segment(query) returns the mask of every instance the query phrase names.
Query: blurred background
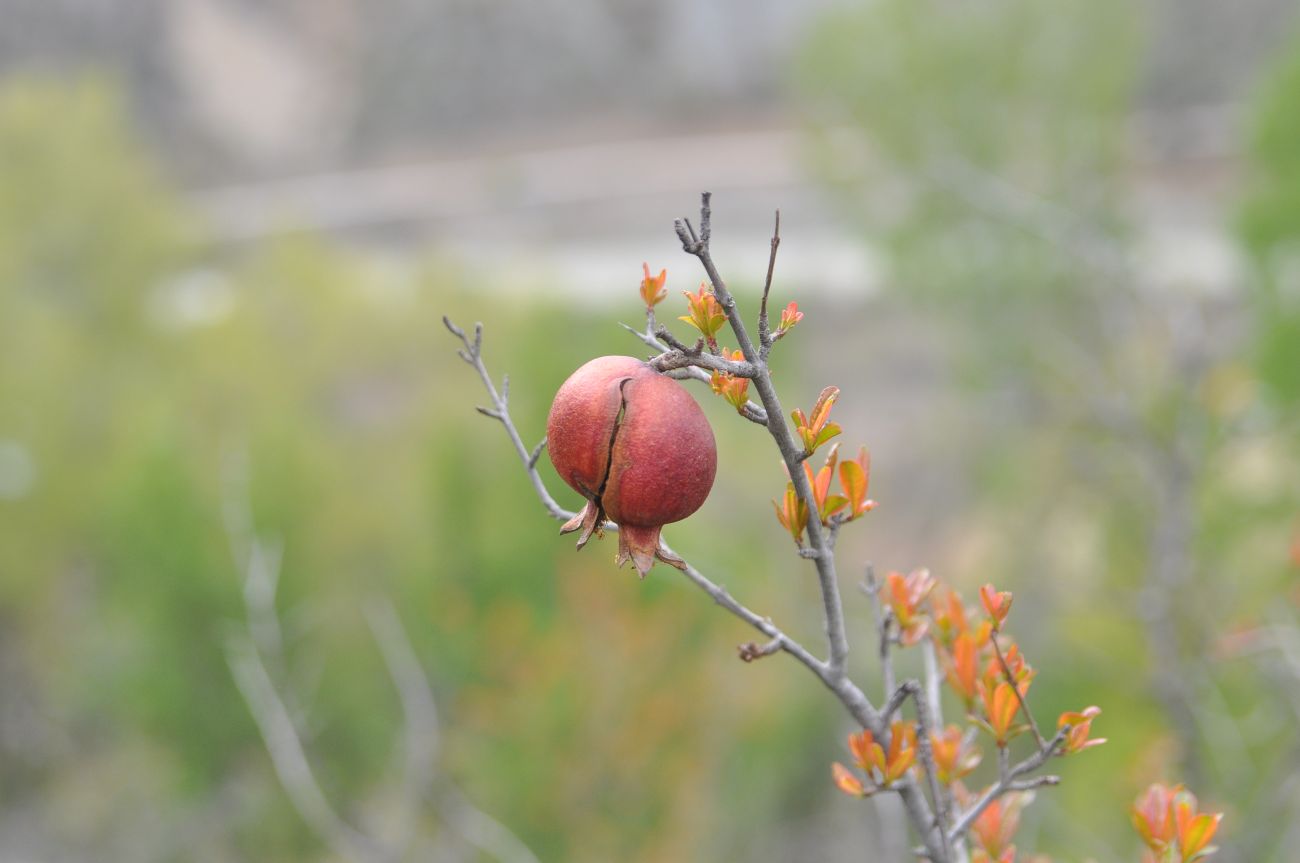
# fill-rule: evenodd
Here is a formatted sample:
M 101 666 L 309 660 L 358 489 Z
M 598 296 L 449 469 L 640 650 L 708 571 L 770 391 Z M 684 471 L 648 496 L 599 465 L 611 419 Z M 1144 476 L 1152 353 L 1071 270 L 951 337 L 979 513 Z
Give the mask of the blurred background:
M 668 270 L 668 322 L 702 277 L 671 229 L 714 191 L 714 256 L 752 314 L 778 206 L 783 238 L 773 295 L 808 315 L 772 359 L 787 408 L 837 383 L 845 447 L 871 446 L 878 511 L 843 532 L 839 555 L 858 678 L 877 693 L 869 605 L 854 588 L 868 559 L 884 570 L 925 566 L 969 594 L 986 581 L 1016 592 L 1012 628 L 1039 674 L 1032 695 L 1041 721 L 1097 703 L 1106 746 L 1058 763 L 1065 780 L 1028 810 L 1018 845 L 1068 861 L 1137 859 L 1125 806 L 1151 780 L 1186 781 L 1224 820 L 1222 861 L 1293 860 L 1300 837 L 1300 14 L 1293 0 L 913 0 L 524 2 L 512 0 L 0 0 L 0 861 L 302 861 L 354 859 L 553 861 L 909 860 L 895 801 L 854 802 L 829 782 L 849 718 L 795 662 L 737 663 L 734 646 L 754 635 L 663 566 L 643 582 L 613 567 L 610 538 L 578 554 L 544 514 L 500 427 L 473 410 L 488 399 L 439 321 L 485 322 L 484 357 L 494 376 L 510 373 L 513 415 L 529 447 L 541 437 L 552 393 L 588 357 L 645 351 L 617 322 L 639 325 L 641 263 Z M 721 444 L 719 478 L 706 508 L 667 536 L 701 570 L 811 646 L 821 647 L 815 583 L 771 514 L 784 480 L 767 435 L 698 387 Z M 565 505 L 577 502 L 543 460 L 544 475 Z

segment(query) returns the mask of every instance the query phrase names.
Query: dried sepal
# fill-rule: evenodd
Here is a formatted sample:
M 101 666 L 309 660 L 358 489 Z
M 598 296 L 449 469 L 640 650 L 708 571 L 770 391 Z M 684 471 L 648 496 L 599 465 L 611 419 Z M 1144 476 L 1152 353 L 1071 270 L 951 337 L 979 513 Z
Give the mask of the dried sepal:
M 563 535 L 581 529 L 576 548 L 581 550 L 594 534 L 599 539 L 603 534 L 603 525 L 605 518 L 603 511 L 597 501 L 588 500 L 582 509 L 561 527 L 559 532 Z
M 683 571 L 686 565 L 683 559 L 669 552 L 660 541 L 661 526 L 641 526 L 625 524 L 620 526 L 618 551 L 615 559 L 616 565 L 620 568 L 630 560 L 641 578 L 645 578 L 656 559 Z

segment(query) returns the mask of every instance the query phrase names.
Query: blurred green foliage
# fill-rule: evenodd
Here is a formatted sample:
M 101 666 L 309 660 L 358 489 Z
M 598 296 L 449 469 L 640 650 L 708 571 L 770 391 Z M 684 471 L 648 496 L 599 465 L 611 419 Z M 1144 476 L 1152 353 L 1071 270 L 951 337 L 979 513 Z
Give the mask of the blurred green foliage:
M 733 647 L 753 634 L 659 569 L 643 583 L 613 569 L 608 539 L 577 556 L 544 515 L 501 430 L 471 409 L 485 398 L 438 319 L 484 320 L 488 367 L 512 374 L 512 413 L 529 443 L 540 435 L 551 392 L 591 355 L 642 351 L 613 321 L 636 318 L 637 261 L 630 261 L 626 308 L 615 314 L 539 290 L 525 297 L 488 292 L 436 257 L 396 267 L 302 234 L 239 249 L 213 247 L 132 133 L 121 98 L 103 81 L 7 81 L 0 89 L 0 609 L 0 831 L 20 819 L 55 855 L 131 860 L 320 859 L 328 855 L 287 802 L 227 666 L 223 646 L 242 618 L 241 581 L 222 514 L 244 475 L 257 530 L 284 543 L 279 605 L 289 642 L 281 680 L 303 694 L 309 751 L 325 791 L 352 823 L 368 823 L 397 783 L 400 707 L 357 606 L 375 592 L 395 599 L 443 709 L 442 771 L 548 861 L 775 859 L 810 826 L 852 810 L 827 781 L 843 717 L 792 662 L 737 666 Z M 1300 235 L 1300 128 L 1290 108 L 1300 66 L 1296 47 L 1261 91 L 1241 233 L 1254 261 L 1253 338 L 1221 343 L 1187 371 L 1174 360 L 1187 345 L 1123 267 L 1133 239 L 1122 215 L 1131 180 L 1124 136 L 1141 28 L 1129 3 L 998 0 L 965 7 L 887 0 L 830 16 L 814 34 L 799 72 L 814 117 L 816 150 L 847 215 L 887 250 L 896 293 L 944 327 L 939 354 L 976 397 L 960 425 L 916 434 L 916 446 L 955 451 L 974 492 L 935 558 L 941 576 L 969 587 L 987 580 L 1018 591 L 1012 626 L 1041 672 L 1033 692 L 1041 717 L 1100 703 L 1106 746 L 1061 764 L 1067 780 L 1033 807 L 1042 850 L 1101 855 L 1131 845 L 1122 804 L 1146 781 L 1201 753 L 1205 797 L 1231 808 L 1225 840 L 1257 830 L 1253 860 L 1286 853 L 1268 845 L 1279 748 L 1294 745 L 1294 722 L 1277 712 L 1272 679 L 1251 663 L 1205 660 L 1224 628 L 1266 617 L 1287 591 L 1284 552 L 1299 504 L 1294 429 L 1300 373 L 1295 237 Z M 760 432 L 700 395 L 724 443 L 717 489 L 702 514 L 672 531 L 672 543 L 758 610 L 779 610 L 786 627 L 817 644 L 815 586 L 789 576 L 789 550 L 767 507 L 776 469 Z M 1172 606 L 1202 728 L 1183 740 L 1150 683 L 1161 675 L 1142 620 L 1155 526 L 1171 501 L 1152 492 L 1169 451 L 1189 473 L 1177 499 L 1195 526 L 1185 545 L 1191 566 Z M 1095 421 L 1111 396 L 1130 406 L 1141 445 Z M 798 385 L 800 370 L 788 340 L 777 357 L 783 387 Z
M 1296 94 L 1300 92 L 1300 37 L 1293 37 L 1265 78 L 1256 97 L 1249 140 L 1250 172 L 1247 191 L 1239 222 L 1240 234 L 1256 268 L 1253 286 L 1257 293 L 1258 356 L 1262 380 L 1270 387 L 1274 395 L 1293 408 L 1300 400 L 1300 113 L 1296 109 Z
M 1294 719 L 1270 676 L 1248 662 L 1224 658 L 1218 642 L 1227 633 L 1269 618 L 1288 594 L 1287 548 L 1300 503 L 1294 392 L 1300 381 L 1295 282 L 1300 179 L 1300 128 L 1294 108 L 1300 70 L 1295 49 L 1263 90 L 1250 157 L 1256 182 L 1242 224 L 1262 274 L 1255 287 L 1152 284 L 1141 269 L 1140 225 L 1128 223 L 1143 179 L 1129 129 L 1144 33 L 1138 6 L 1122 2 L 994 0 L 967 4 L 882 0 L 829 14 L 813 32 L 796 76 L 810 122 L 811 158 L 846 213 L 885 257 L 890 295 L 940 326 L 937 350 L 967 394 L 956 434 L 936 429 L 927 445 L 964 471 L 969 506 L 951 518 L 971 526 L 944 529 L 956 537 L 992 536 L 944 559 L 940 577 L 1016 589 L 1015 630 L 1040 673 L 1033 695 L 1045 715 L 1095 702 L 1106 711 L 1096 727 L 1111 743 L 1061 767 L 1066 780 L 1029 811 L 1041 830 L 1035 848 L 1056 855 L 1113 854 L 1132 845 L 1122 804 L 1152 778 L 1186 781 L 1230 813 L 1224 841 L 1237 859 L 1287 859 L 1272 821 L 1294 811 L 1294 800 L 1277 794 L 1274 753 L 1295 746 Z M 1287 404 L 1262 397 L 1260 384 L 1289 395 Z
M 448 264 L 432 259 L 399 269 L 299 234 L 249 249 L 212 248 L 132 134 L 114 88 L 88 82 L 8 81 L 0 91 L 0 541 L 0 617 L 7 660 L 0 669 L 7 728 L 0 747 L 0 813 L 36 813 L 24 823 L 50 853 L 122 860 L 321 859 L 326 853 L 284 798 L 222 651 L 242 619 L 241 580 L 222 515 L 245 476 L 256 529 L 284 544 L 279 604 L 288 640 L 281 681 L 303 696 L 308 747 L 322 787 L 350 822 L 368 824 L 398 780 L 400 706 L 357 606 L 374 592 L 394 597 L 436 691 L 443 714 L 442 772 L 549 861 L 682 860 L 763 854 L 765 838 L 800 820 L 830 790 L 824 776 L 840 716 L 793 664 L 773 663 L 752 674 L 735 662 L 734 645 L 753 636 L 679 581 L 657 572 L 643 583 L 614 568 L 608 539 L 577 556 L 539 506 L 500 428 L 472 410 L 484 398 L 474 372 L 459 361 L 439 316 L 486 320 L 486 359 L 496 374 L 513 370 L 512 411 L 525 436 L 540 436 L 550 395 L 569 372 L 594 354 L 642 351 L 607 315 L 575 310 L 557 300 L 484 294 Z M 718 503 L 673 536 L 678 547 L 736 574 L 729 583 L 758 608 L 804 606 L 812 585 L 770 578 L 773 543 L 718 541 L 717 536 L 768 517 L 763 485 L 734 470 Z M 758 458 L 762 441 L 747 425 L 708 405 L 739 458 Z M 816 636 L 815 604 L 787 622 Z M 630 262 L 627 319 L 636 317 L 637 262 Z M 433 807 L 423 827 L 430 836 L 442 829 Z

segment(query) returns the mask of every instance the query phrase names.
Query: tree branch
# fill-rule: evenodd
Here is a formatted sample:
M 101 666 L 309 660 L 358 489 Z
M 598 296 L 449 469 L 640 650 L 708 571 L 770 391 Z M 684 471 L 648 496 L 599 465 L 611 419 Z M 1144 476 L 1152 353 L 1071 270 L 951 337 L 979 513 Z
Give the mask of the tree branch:
M 765 362 L 769 354 L 773 341 L 768 314 L 768 300 L 773 278 L 775 262 L 780 241 L 780 212 L 778 208 L 775 213 L 775 221 L 773 234 L 770 243 L 770 254 L 763 292 L 761 297 L 758 327 L 761 359 Z
M 364 834 L 344 822 L 329 803 L 315 777 L 288 709 L 278 695 L 259 653 L 252 643 L 233 639 L 226 644 L 227 660 L 238 688 L 243 696 L 258 727 L 277 775 L 294 808 L 313 831 L 340 858 L 360 863 L 397 859 L 390 851 L 376 844 Z
M 725 588 L 714 583 L 688 563 L 682 571 L 686 578 L 712 598 L 714 602 L 779 644 L 781 650 L 789 654 L 812 671 L 833 691 L 841 694 L 831 682 L 827 665 L 772 623 L 770 619 L 756 613 L 734 599 Z M 523 446 L 506 406 L 500 404 L 497 419 L 507 431 L 513 442 L 540 498 L 553 518 L 560 521 L 567 521 L 575 515 L 556 504 L 536 469 L 529 465 L 529 457 Z M 483 363 L 480 350 L 476 346 L 469 354 L 467 361 L 476 368 L 485 387 L 496 403 L 491 377 Z M 861 705 L 868 702 L 860 693 L 854 699 L 852 690 L 845 688 L 842 698 L 852 713 L 855 709 L 861 712 Z M 455 336 L 466 342 L 463 330 L 444 317 L 444 323 Z M 617 524 L 606 523 L 606 529 L 617 531 Z M 664 543 L 665 551 L 677 555 Z
M 656 371 L 663 372 L 686 367 L 695 367 L 732 375 L 739 378 L 753 379 L 759 374 L 758 367 L 749 362 L 740 362 L 705 353 L 695 353 L 689 350 L 671 349 L 647 361 Z
M 374 597 L 364 605 L 366 619 L 399 697 L 405 719 L 403 729 L 404 748 L 402 792 L 399 796 L 400 808 L 396 821 L 394 845 L 399 848 L 408 848 L 415 836 L 421 805 L 430 792 L 436 771 L 439 736 L 439 727 L 436 703 L 427 679 L 391 602 Z
M 619 325 L 639 339 L 649 347 L 661 353 L 669 350 L 669 346 L 655 336 L 649 328 L 645 331 L 639 331 L 621 322 Z M 711 384 L 711 375 L 695 365 L 683 368 L 670 370 L 664 373 L 671 377 L 695 380 L 707 384 Z M 767 414 L 761 406 L 750 400 L 737 412 L 744 418 L 758 425 L 767 425 Z
M 954 843 L 960 840 L 983 811 L 995 800 L 1006 793 L 1017 790 L 1017 779 L 1037 769 L 1053 755 L 1064 742 L 1070 730 L 1070 726 L 1066 725 L 1061 728 L 1054 737 L 1025 759 L 1009 769 L 1000 770 L 999 778 L 990 788 L 986 790 L 968 810 L 961 815 L 948 834 L 949 843 Z M 1044 781 L 1039 784 L 1056 784 L 1049 781 Z M 1048 779 L 1054 777 L 1042 777 Z
M 1035 719 L 1030 711 L 1011 670 L 1002 652 L 997 639 L 997 634 L 996 630 L 990 638 L 996 656 L 1006 681 L 1011 687 L 1018 703 L 1020 710 L 1026 718 L 1035 737 L 1038 746 L 1042 749 L 1046 742 L 1040 731 Z
M 822 599 L 829 658 L 823 662 L 765 618 L 751 611 L 687 563 L 681 568 L 685 576 L 718 604 L 771 639 L 761 652 L 785 651 L 806 667 L 836 696 L 855 720 L 885 745 L 889 743 L 889 726 L 859 687 L 846 674 L 848 644 L 830 536 L 816 519 L 808 520 L 809 556 L 815 563 Z M 697 257 L 705 269 L 717 300 L 726 314 L 746 364 L 725 368 L 729 372 L 753 370 L 750 378 L 761 401 L 767 427 L 782 456 L 800 499 L 814 512 L 813 492 L 800 465 L 806 455 L 793 439 L 765 362 L 753 343 L 739 315 L 736 304 L 712 261 L 709 249 L 711 229 L 710 194 L 703 193 L 699 234 L 686 218 L 678 220 L 674 226 L 685 251 Z M 573 515 L 557 505 L 529 461 L 529 456 L 509 416 L 507 405 L 497 395 L 481 358 L 481 327 L 477 327 L 472 344 L 460 328 L 444 318 L 445 326 L 466 346 L 459 354 L 477 370 L 495 406 L 494 416 L 506 429 L 542 502 L 553 517 L 566 521 Z M 935 861 L 948 860 L 942 827 L 936 824 L 925 796 L 909 778 L 894 785 L 903 802 L 909 818 L 924 843 L 926 855 Z M 649 331 L 643 334 L 627 328 L 649 345 L 659 347 Z M 693 361 L 685 366 L 699 366 L 692 349 L 677 352 Z
M 373 599 L 364 606 L 366 618 L 403 708 L 403 777 L 394 834 L 381 841 L 347 824 L 329 802 L 315 776 L 291 707 L 293 690 L 282 695 L 266 665 L 267 657 L 280 660 L 283 640 L 275 603 L 280 561 L 279 545 L 269 545 L 255 534 L 245 496 L 228 492 L 224 508 L 228 538 L 237 560 L 245 560 L 245 633 L 233 635 L 226 642 L 227 663 L 262 737 L 280 783 L 301 818 L 338 858 L 361 863 L 396 863 L 415 847 L 422 808 L 427 802 L 447 798 L 434 808 L 450 827 L 479 849 L 506 863 L 539 863 L 535 855 L 505 826 L 472 805 L 451 781 L 438 773 L 439 727 L 436 700 L 394 607 L 387 600 Z M 478 333 L 472 346 L 466 340 L 466 348 L 477 356 L 482 334 Z M 238 491 L 245 492 L 246 483 L 240 482 Z
M 942 844 L 943 860 L 948 861 L 953 860 L 952 847 L 953 841 L 947 834 L 945 801 L 938 778 L 938 773 L 933 754 L 931 735 L 933 724 L 929 706 L 923 696 L 922 686 L 917 681 L 909 681 L 912 685 L 910 690 L 916 704 L 918 725 L 917 744 L 923 768 L 935 813 L 935 825 Z
M 873 564 L 867 564 L 865 579 L 860 588 L 868 597 L 872 607 L 876 630 L 878 634 L 878 651 L 882 674 L 884 694 L 887 699 L 895 692 L 896 686 L 891 650 L 893 640 L 891 632 L 893 617 L 883 609 L 879 595 L 879 586 Z
M 779 449 L 798 496 L 813 513 L 817 509 L 810 485 L 799 466 L 804 458 L 803 448 L 795 443 L 784 417 L 784 412 L 772 382 L 770 373 L 753 343 L 738 311 L 736 302 L 714 264 L 709 247 L 711 224 L 710 192 L 702 193 L 700 234 L 697 238 L 687 219 L 680 219 L 675 225 L 684 250 L 698 258 L 734 333 L 745 360 L 756 367 L 756 375 L 751 379 L 769 419 L 767 427 Z M 848 650 L 843 614 L 833 555 L 818 520 L 810 518 L 807 527 L 809 546 L 816 554 L 813 558 L 816 565 L 822 597 L 829 652 L 828 664 L 831 675 L 836 678 L 844 677 Z
M 501 422 L 522 462 L 537 495 L 551 516 L 566 521 L 573 515 L 562 508 L 548 492 L 536 467 L 537 457 L 527 449 L 510 418 L 506 400 L 499 395 L 481 359 L 482 323 L 476 324 L 473 342 L 469 340 L 465 332 L 444 316 L 443 321 L 448 330 L 462 342 L 465 349 L 458 351 L 459 356 L 477 371 L 495 407 L 495 412 L 486 414 Z M 539 446 L 537 455 L 541 455 Z
M 711 193 L 701 194 L 700 231 L 697 236 L 688 219 L 678 219 L 674 226 L 684 251 L 698 258 L 727 317 L 745 361 L 756 365 L 757 373 L 752 382 L 768 417 L 767 428 L 780 452 L 799 499 L 806 504 L 810 513 L 818 511 L 811 487 L 800 465 L 807 455 L 793 440 L 767 366 L 751 339 L 736 304 L 712 259 L 709 244 L 711 233 Z M 845 695 L 850 688 L 862 702 L 857 718 L 879 740 L 888 741 L 889 729 L 859 689 L 848 680 L 846 673 L 848 644 L 832 546 L 818 519 L 810 518 L 807 525 L 808 547 L 816 567 L 822 599 L 829 654 L 824 681 L 845 700 Z M 944 846 L 933 823 L 928 804 L 912 782 L 906 782 L 897 788 L 913 824 L 922 838 L 932 860 L 940 860 Z

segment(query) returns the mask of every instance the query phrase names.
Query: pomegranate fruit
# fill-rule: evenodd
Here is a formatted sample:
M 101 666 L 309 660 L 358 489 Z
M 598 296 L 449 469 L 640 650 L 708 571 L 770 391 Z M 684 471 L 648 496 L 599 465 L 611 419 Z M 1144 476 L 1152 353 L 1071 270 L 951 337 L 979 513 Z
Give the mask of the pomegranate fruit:
M 660 547 L 661 526 L 687 518 L 705 502 L 716 473 L 716 447 L 712 430 L 701 408 L 681 385 L 633 357 L 603 356 L 584 364 L 565 381 L 555 396 L 547 422 L 548 452 L 559 477 L 587 499 L 583 510 L 561 528 L 561 534 L 581 530 L 577 545 L 580 550 L 595 533 L 598 537 L 606 518 L 619 526 L 618 566 L 630 560 L 643 578 L 656 559 L 682 569 L 684 562 Z

